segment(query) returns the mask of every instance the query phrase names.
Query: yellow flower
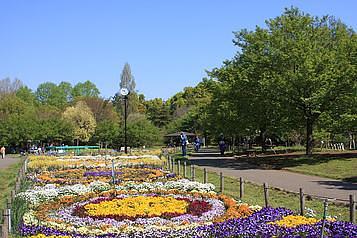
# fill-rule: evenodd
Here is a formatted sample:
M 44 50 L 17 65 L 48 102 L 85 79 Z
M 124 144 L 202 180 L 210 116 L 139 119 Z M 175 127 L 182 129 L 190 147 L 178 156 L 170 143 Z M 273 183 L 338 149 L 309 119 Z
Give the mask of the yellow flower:
M 274 224 L 279 226 L 288 227 L 295 227 L 301 225 L 311 225 L 316 223 L 317 221 L 318 223 L 318 219 L 312 218 L 308 218 L 303 216 L 297 215 L 289 215 L 282 218 L 283 219 L 274 222 L 270 222 L 267 224 Z
M 104 201 L 97 204 L 88 204 L 84 207 L 86 210 L 88 215 L 93 216 L 106 216 L 113 215 L 117 216 L 140 217 L 149 217 L 160 216 L 166 213 L 171 213 L 182 214 L 186 213 L 188 206 L 188 202 L 181 200 L 176 199 L 172 197 L 156 197 L 139 196 L 135 197 L 131 197 L 120 199 L 115 199 L 108 201 Z

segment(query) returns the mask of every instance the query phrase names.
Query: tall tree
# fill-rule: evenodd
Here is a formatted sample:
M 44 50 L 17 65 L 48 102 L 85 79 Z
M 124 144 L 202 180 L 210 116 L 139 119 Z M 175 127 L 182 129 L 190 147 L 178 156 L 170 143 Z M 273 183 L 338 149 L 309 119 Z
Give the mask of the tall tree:
M 128 89 L 131 93 L 135 91 L 136 84 L 135 81 L 134 77 L 132 74 L 130 65 L 127 63 L 125 63 L 124 67 L 121 74 L 120 88 L 124 88 L 124 87 Z
M 313 127 L 321 114 L 335 107 L 340 98 L 351 94 L 352 84 L 356 77 L 356 66 L 351 62 L 356 55 L 355 31 L 346 27 L 342 22 L 331 17 L 313 17 L 300 11 L 296 8 L 285 9 L 282 16 L 267 21 L 267 27 L 264 29 L 257 27 L 254 33 L 244 30 L 236 33 L 235 44 L 241 48 L 240 59 L 249 60 L 248 64 L 258 71 L 259 77 L 264 76 L 264 83 L 267 88 L 271 89 L 278 101 L 289 109 L 289 118 L 300 118 L 305 121 L 306 135 L 306 154 L 311 156 L 313 144 Z

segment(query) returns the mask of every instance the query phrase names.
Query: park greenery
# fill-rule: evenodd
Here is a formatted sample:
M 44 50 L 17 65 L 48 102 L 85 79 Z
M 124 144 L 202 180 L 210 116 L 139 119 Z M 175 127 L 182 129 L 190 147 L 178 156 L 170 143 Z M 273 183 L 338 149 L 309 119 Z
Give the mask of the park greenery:
M 357 117 L 357 39 L 355 31 L 347 26 L 340 20 L 331 16 L 317 17 L 305 13 L 296 8 L 292 7 L 285 10 L 282 15 L 266 21 L 266 25 L 262 27 L 258 26 L 253 30 L 245 29 L 235 32 L 233 42 L 237 49 L 234 57 L 223 62 L 221 66 L 207 71 L 207 77 L 194 87 L 187 87 L 166 100 L 158 98 L 148 100 L 134 89 L 136 85 L 129 64 L 125 64 L 118 87 L 126 87 L 130 90 L 128 110 L 128 144 L 133 147 L 162 144 L 164 134 L 180 131 L 190 131 L 206 138 L 206 142 L 214 143 L 219 134 L 223 133 L 228 143 L 236 145 L 243 143 L 258 143 L 265 151 L 267 138 L 272 138 L 275 145 L 305 145 L 307 155 L 311 155 L 314 144 L 333 142 L 343 142 L 352 147 L 352 141 L 356 139 Z M 24 146 L 30 143 L 89 144 L 104 144 L 110 147 L 117 148 L 123 145 L 124 102 L 119 93 L 108 99 L 100 96 L 99 89 L 90 81 L 73 85 L 65 81 L 58 84 L 47 82 L 40 84 L 34 92 L 18 80 L 6 79 L 0 80 L 0 143 L 9 146 Z

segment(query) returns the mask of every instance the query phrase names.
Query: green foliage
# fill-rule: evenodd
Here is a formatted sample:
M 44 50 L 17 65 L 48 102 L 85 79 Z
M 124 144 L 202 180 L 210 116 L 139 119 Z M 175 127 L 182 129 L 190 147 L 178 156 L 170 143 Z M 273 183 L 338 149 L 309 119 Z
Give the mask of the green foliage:
M 356 68 L 355 59 L 357 45 L 355 32 L 333 17 L 313 17 L 300 11 L 296 8 L 286 9 L 281 16 L 268 20 L 266 28 L 256 27 L 255 31 L 242 30 L 235 33 L 234 43 L 239 49 L 234 59 L 226 62 L 222 68 L 212 70 L 209 74 L 212 78 L 219 80 L 223 85 L 218 87 L 210 106 L 213 119 L 211 125 L 222 125 L 228 131 L 241 134 L 259 132 L 262 145 L 266 134 L 281 134 L 290 130 L 299 130 L 303 125 L 306 129 L 306 151 L 309 155 L 312 151 L 312 134 L 313 128 L 322 114 L 326 114 L 326 118 L 337 118 L 336 115 L 343 115 L 339 119 L 346 118 L 353 123 L 355 112 L 351 112 L 349 103 L 341 103 L 355 101 L 357 96 L 353 94 L 355 88 Z M 351 128 L 350 124 L 344 129 Z M 235 124 L 235 128 L 228 127 Z
M 74 128 L 74 137 L 77 141 L 77 145 L 80 141 L 88 142 L 91 137 L 95 131 L 96 126 L 96 122 L 92 112 L 88 106 L 83 102 L 79 100 L 74 107 L 68 107 L 63 113 L 63 117 L 67 122 L 72 124 Z
M 132 114 L 128 119 L 127 131 L 128 135 L 128 144 L 132 147 L 147 146 L 151 146 L 156 144 L 160 142 L 160 137 L 162 136 L 159 129 L 153 125 L 150 121 L 146 119 L 145 115 L 139 114 Z
M 78 97 L 98 97 L 100 93 L 98 89 L 95 84 L 87 80 L 83 83 L 78 83 L 74 86 L 72 90 L 72 94 L 73 98 Z

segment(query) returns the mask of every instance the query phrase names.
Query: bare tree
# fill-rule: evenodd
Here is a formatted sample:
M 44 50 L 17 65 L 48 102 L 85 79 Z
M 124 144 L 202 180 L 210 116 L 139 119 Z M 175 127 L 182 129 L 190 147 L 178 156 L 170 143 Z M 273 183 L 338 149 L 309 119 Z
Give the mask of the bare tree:
M 19 89 L 22 87 L 23 87 L 23 82 L 16 78 L 13 80 L 9 79 L 11 78 L 6 78 L 1 80 L 0 81 L 0 95 L 8 94 L 13 93 L 14 93 Z

